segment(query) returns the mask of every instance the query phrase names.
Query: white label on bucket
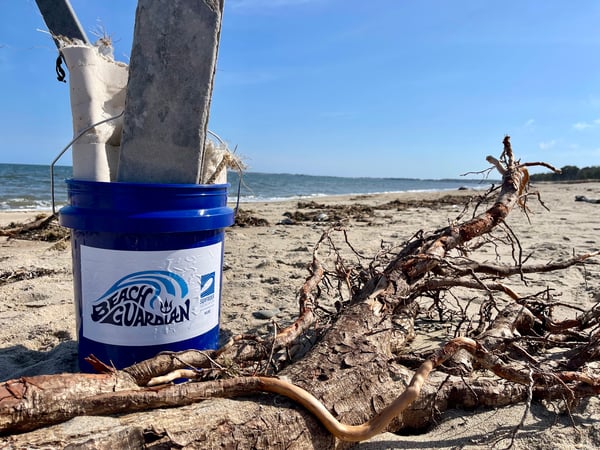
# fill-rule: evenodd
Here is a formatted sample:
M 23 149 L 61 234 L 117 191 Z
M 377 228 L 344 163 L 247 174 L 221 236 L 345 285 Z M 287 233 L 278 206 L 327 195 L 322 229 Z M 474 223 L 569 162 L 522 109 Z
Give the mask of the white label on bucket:
M 125 251 L 102 249 L 81 245 L 82 330 L 83 336 L 94 341 L 114 345 L 141 346 L 167 344 L 200 336 L 218 325 L 222 258 L 222 241 L 208 246 L 172 251 Z

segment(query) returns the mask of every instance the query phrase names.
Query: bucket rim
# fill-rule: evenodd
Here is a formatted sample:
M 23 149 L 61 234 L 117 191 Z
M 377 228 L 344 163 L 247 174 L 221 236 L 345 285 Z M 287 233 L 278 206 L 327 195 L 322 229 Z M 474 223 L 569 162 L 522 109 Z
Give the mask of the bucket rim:
M 66 178 L 64 183 L 71 184 L 79 184 L 96 185 L 104 187 L 112 186 L 117 187 L 117 186 L 143 188 L 194 188 L 217 189 L 227 188 L 230 187 L 230 183 L 211 184 L 189 183 L 161 183 L 139 182 L 109 181 L 103 181 L 87 180 L 72 178 Z

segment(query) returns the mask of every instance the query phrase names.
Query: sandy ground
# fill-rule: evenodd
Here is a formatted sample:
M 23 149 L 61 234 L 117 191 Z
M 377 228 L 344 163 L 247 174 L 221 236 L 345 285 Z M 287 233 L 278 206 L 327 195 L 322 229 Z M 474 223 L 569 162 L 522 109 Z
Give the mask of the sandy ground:
M 77 371 L 70 246 L 58 246 L 46 242 L 0 238 L 0 381 L 26 375 Z M 306 266 L 310 262 L 313 247 L 329 224 L 325 221 L 307 221 L 289 225 L 278 223 L 287 220 L 283 213 L 297 211 L 297 201 L 241 204 L 242 209 L 269 222 L 268 226 L 233 227 L 226 231 L 221 323 L 223 338 L 242 332 L 269 333 L 274 319 L 281 326 L 288 324 L 297 314 L 296 293 L 307 275 Z M 574 201 L 576 195 L 600 199 L 600 182 L 571 184 L 539 184 L 535 186 L 549 212 L 533 197 L 528 200 L 529 214 L 515 210 L 507 222 L 511 229 L 518 237 L 524 255 L 531 255 L 530 262 L 539 263 L 600 250 L 600 204 Z M 389 195 L 319 198 L 318 203 L 377 206 L 395 199 L 413 203 L 403 210 L 376 210 L 372 216 L 356 217 L 344 222 L 352 246 L 362 254 L 373 255 L 384 244 L 401 244 L 419 230 L 432 230 L 446 225 L 462 211 L 462 203 L 444 204 L 433 208 L 420 204 L 418 200 L 438 198 L 449 193 L 405 193 Z M 438 423 L 423 434 L 407 436 L 385 433 L 356 447 L 362 449 L 403 448 L 504 448 L 511 442 L 506 438 L 520 422 L 525 406 L 521 404 L 506 408 L 471 411 L 451 410 L 443 414 Z M 542 449 L 600 448 L 600 398 L 593 398 L 582 403 L 569 415 L 555 409 L 554 405 L 534 404 L 523 425 L 516 435 L 513 448 Z M 556 273 L 529 276 L 527 286 L 517 279 L 506 283 L 522 295 L 534 293 L 549 287 L 565 302 L 587 309 L 600 300 L 600 266 L 595 262 Z M 488 245 L 476 251 L 478 261 L 510 262 L 511 252 Z M 36 215 L 32 212 L 0 212 L 0 226 L 30 220 Z M 419 350 L 433 349 L 444 339 L 427 332 L 414 343 Z M 473 195 L 474 191 L 457 191 L 451 195 Z M 270 319 L 260 318 L 266 314 L 275 316 Z

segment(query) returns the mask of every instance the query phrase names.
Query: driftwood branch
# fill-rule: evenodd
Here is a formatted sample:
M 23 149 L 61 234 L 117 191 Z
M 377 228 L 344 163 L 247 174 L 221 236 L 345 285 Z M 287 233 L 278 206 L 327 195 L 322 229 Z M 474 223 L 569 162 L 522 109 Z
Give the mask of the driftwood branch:
M 56 219 L 56 215 L 52 214 L 50 215 L 41 215 L 34 220 L 34 221 L 23 224 L 17 224 L 1 229 L 0 230 L 0 236 L 14 237 L 30 232 L 38 230 L 43 229 L 48 226 L 50 222 Z
M 380 252 L 366 268 L 351 268 L 338 259 L 336 265 L 338 272 L 326 270 L 318 251 L 329 238 L 327 231 L 315 247 L 308 276 L 299 293 L 300 312 L 297 321 L 270 337 L 236 335 L 220 350 L 165 353 L 119 372 L 97 361 L 95 365 L 102 373 L 97 375 L 69 374 L 23 378 L 5 382 L 0 388 L 0 433 L 24 432 L 84 415 L 121 414 L 123 423 L 129 423 L 126 415 L 138 411 L 194 405 L 204 399 L 255 395 L 253 403 L 237 403 L 233 412 L 231 404 L 216 409 L 217 414 L 195 415 L 193 425 L 182 419 L 166 421 L 164 432 L 157 432 L 165 445 L 187 445 L 203 447 L 240 445 L 245 448 L 267 446 L 286 435 L 299 448 L 334 448 L 336 438 L 351 441 L 364 440 L 384 430 L 426 426 L 433 418 L 432 405 L 442 412 L 438 399 L 452 395 L 455 406 L 500 405 L 536 398 L 577 400 L 600 392 L 600 377 L 581 369 L 587 360 L 600 356 L 597 308 L 570 320 L 553 321 L 547 305 L 540 296 L 523 297 L 499 281 L 504 278 L 564 269 L 593 261 L 597 252 L 543 265 L 523 265 L 519 257 L 515 266 L 484 264 L 465 258 L 449 257 L 449 252 L 488 234 L 502 223 L 514 207 L 523 207 L 528 185 L 527 165 L 515 160 L 508 136 L 499 159 L 491 158 L 503 179 L 495 201 L 485 211 L 462 223 L 454 223 L 430 234 L 418 233 L 396 253 Z M 398 363 L 397 354 L 414 336 L 414 318 L 420 313 L 419 296 L 428 295 L 443 309 L 440 294 L 455 287 L 486 292 L 487 298 L 480 307 L 479 327 L 469 335 L 452 339 L 411 369 Z M 331 313 L 315 345 L 300 358 L 290 357 L 290 349 L 306 336 L 320 320 L 315 313 L 326 278 L 338 276 L 338 287 L 353 294 Z M 560 344 L 568 333 L 577 337 L 579 347 L 571 351 L 567 368 L 537 363 L 536 355 L 527 350 L 527 344 L 534 346 L 543 339 L 545 347 Z M 274 393 L 292 399 L 284 415 L 269 412 L 256 394 L 260 392 Z M 497 375 L 495 385 L 453 376 L 458 365 L 468 376 L 483 368 Z M 255 374 L 257 360 L 279 371 Z M 499 292 L 509 297 L 503 309 L 497 308 L 494 295 Z M 161 419 L 156 414 L 146 426 L 156 430 Z M 165 384 L 180 377 L 196 381 L 180 384 Z M 256 419 L 255 403 L 262 404 L 260 421 Z M 269 364 L 276 355 L 283 362 L 278 365 Z M 201 435 L 193 434 L 192 429 L 203 429 Z M 464 315 L 468 309 L 457 301 Z M 498 313 L 491 317 L 492 305 Z
M 141 388 L 126 374 L 120 371 L 99 375 L 69 374 L 23 378 L 6 382 L 0 389 L 0 410 L 3 420 L 0 424 L 0 432 L 28 431 L 35 428 L 66 420 L 77 415 L 113 414 L 165 407 L 181 406 L 213 397 L 235 397 L 261 392 L 268 392 L 283 395 L 301 405 L 317 417 L 320 422 L 336 437 L 348 441 L 359 441 L 368 439 L 384 430 L 394 418 L 403 413 L 417 398 L 431 371 L 457 354 L 460 349 L 470 353 L 475 363 L 506 380 L 527 386 L 534 380 L 534 390 L 547 399 L 567 396 L 575 398 L 588 396 L 592 393 L 600 393 L 600 378 L 579 372 L 567 371 L 549 373 L 531 368 L 527 372 L 504 362 L 493 350 L 499 350 L 508 335 L 514 334 L 515 328 L 532 325 L 532 317 L 519 307 L 512 307 L 503 314 L 490 329 L 477 340 L 461 337 L 451 340 L 427 359 L 416 371 L 404 392 L 374 417 L 363 424 L 354 426 L 342 424 L 326 409 L 322 403 L 307 391 L 284 380 L 271 377 L 241 377 L 197 383 L 169 385 L 155 388 Z M 77 386 L 76 391 L 86 391 L 92 387 L 94 394 L 90 396 L 63 398 L 64 394 L 72 391 L 72 386 Z M 23 417 L 21 411 L 28 411 L 28 416 Z M 487 343 L 490 347 L 486 347 L 478 341 Z

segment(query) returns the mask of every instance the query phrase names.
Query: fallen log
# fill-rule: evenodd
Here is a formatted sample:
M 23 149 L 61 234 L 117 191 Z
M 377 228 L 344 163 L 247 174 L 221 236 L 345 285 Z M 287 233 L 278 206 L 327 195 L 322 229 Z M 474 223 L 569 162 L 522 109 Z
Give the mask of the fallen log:
M 22 224 L 17 224 L 1 229 L 0 230 L 0 236 L 16 237 L 23 234 L 30 232 L 39 230 L 47 227 L 50 222 L 57 217 L 53 214 L 49 215 L 41 215 L 37 217 L 33 222 Z
M 538 398 L 575 400 L 598 393 L 600 384 L 596 375 L 532 365 L 531 356 L 517 344 L 532 341 L 553 331 L 545 328 L 552 324 L 541 301 L 524 299 L 513 291 L 511 307 L 505 308 L 476 335 L 458 337 L 422 360 L 416 371 L 400 363 L 394 350 L 410 342 L 414 320 L 419 310 L 415 290 L 434 286 L 437 274 L 447 280 L 455 265 L 448 259 L 448 252 L 496 228 L 526 194 L 526 169 L 514 159 L 507 136 L 502 157 L 503 182 L 496 202 L 488 210 L 461 224 L 453 224 L 429 235 L 418 236 L 391 259 L 385 268 L 360 285 L 350 302 L 343 305 L 308 353 L 276 373 L 277 378 L 262 376 L 229 376 L 234 370 L 248 371 L 241 360 L 236 367 L 236 356 L 242 345 L 252 345 L 252 340 L 242 337 L 220 351 L 179 355 L 162 355 L 145 363 L 149 370 L 112 371 L 94 376 L 75 374 L 43 378 L 34 377 L 5 382 L 0 397 L 0 429 L 4 434 L 29 430 L 71 418 L 80 427 L 77 434 L 68 431 L 74 426 L 48 426 L 42 430 L 7 436 L 1 441 L 7 445 L 88 442 L 102 438 L 111 443 L 126 439 L 147 445 L 170 446 L 261 448 L 325 448 L 344 447 L 337 439 L 362 440 L 382 430 L 418 429 L 430 423 L 436 415 L 450 407 L 498 406 Z M 432 369 L 457 363 L 451 360 L 466 361 L 473 369 L 493 372 L 497 377 L 494 382 L 449 375 Z M 190 378 L 203 378 L 203 373 L 217 370 L 222 378 L 183 384 L 147 386 L 152 378 L 170 372 Z M 305 286 L 305 312 L 310 312 L 319 296 L 313 293 L 322 274 L 316 262 Z M 82 430 L 79 416 L 103 414 L 122 414 L 101 427 L 93 424 Z M 273 345 L 266 357 L 273 354 L 279 341 L 284 349 L 291 342 L 276 335 L 272 340 L 256 339 L 262 347 Z M 595 325 L 593 320 L 578 320 L 568 325 L 582 333 Z M 595 255 L 586 255 L 556 266 L 556 270 L 582 262 Z M 478 281 L 473 264 L 458 268 Z M 290 397 L 292 402 L 268 395 L 255 395 L 261 390 Z M 487 270 L 494 276 L 519 273 L 518 269 L 509 271 Z M 307 331 L 306 314 L 300 315 L 297 328 Z M 243 396 L 237 400 L 213 398 Z M 485 290 L 485 281 L 475 284 Z

